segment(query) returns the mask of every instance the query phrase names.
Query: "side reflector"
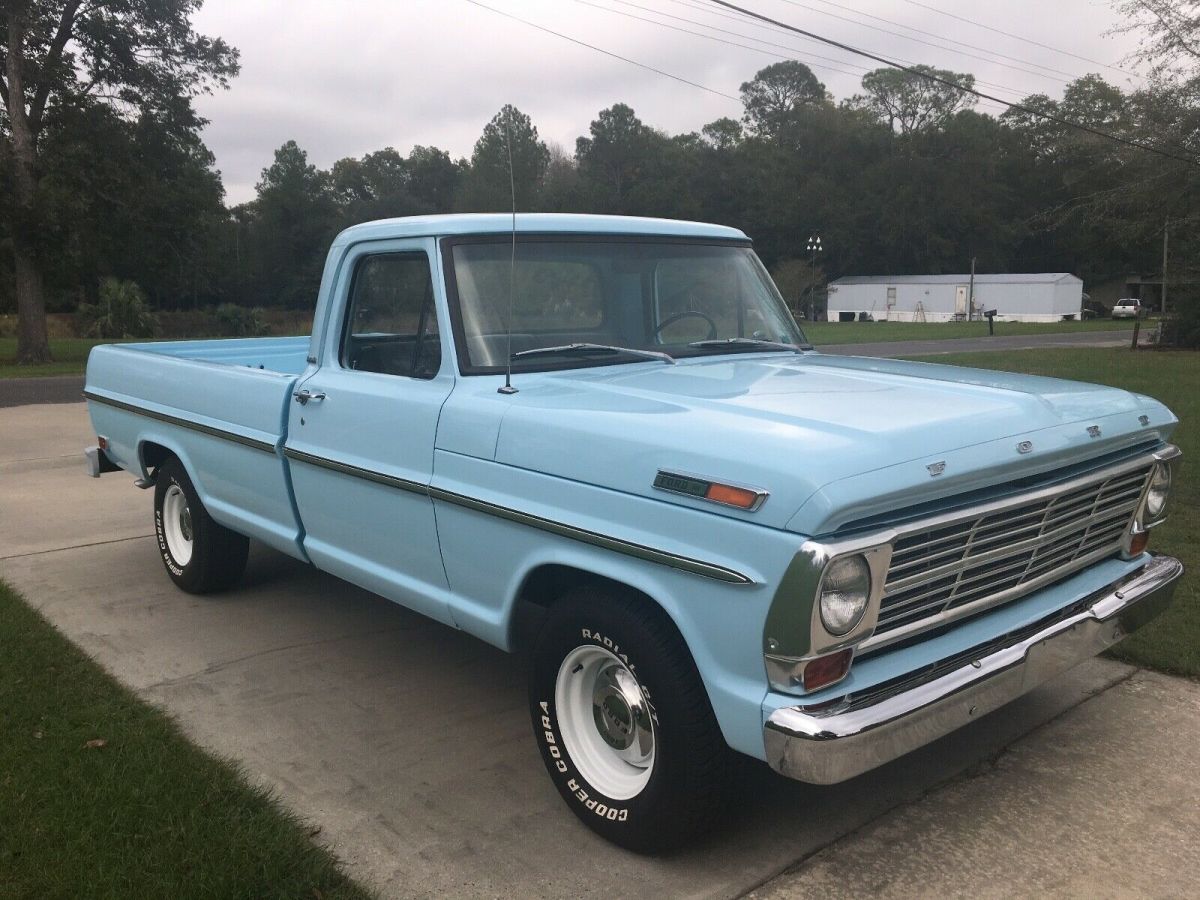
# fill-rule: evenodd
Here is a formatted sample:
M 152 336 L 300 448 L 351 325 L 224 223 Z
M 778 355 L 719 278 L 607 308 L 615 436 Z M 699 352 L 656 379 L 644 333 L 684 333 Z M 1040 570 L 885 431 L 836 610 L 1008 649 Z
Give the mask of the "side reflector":
M 705 496 L 708 500 L 744 509 L 750 509 L 755 506 L 759 496 L 756 492 L 741 488 L 720 484 L 713 483 L 708 486 Z
M 853 655 L 852 647 L 847 649 L 815 659 L 808 663 L 804 670 L 803 678 L 805 691 L 813 691 L 841 680 L 848 673 Z
M 1149 531 L 1144 531 L 1132 536 L 1130 543 L 1130 555 L 1138 555 L 1145 551 L 1148 544 L 1149 535 Z

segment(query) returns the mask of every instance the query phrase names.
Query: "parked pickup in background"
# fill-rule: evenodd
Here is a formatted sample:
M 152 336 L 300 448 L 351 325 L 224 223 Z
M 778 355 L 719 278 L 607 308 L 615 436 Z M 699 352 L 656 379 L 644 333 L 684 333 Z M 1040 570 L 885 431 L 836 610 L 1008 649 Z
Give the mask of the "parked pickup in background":
M 1115 319 L 1120 318 L 1138 318 L 1142 316 L 1143 310 L 1140 300 L 1133 298 L 1124 298 L 1116 301 L 1111 312 L 1111 317 Z
M 983 715 L 1118 641 L 1165 606 L 1183 569 L 1177 560 L 1148 552 L 1148 537 L 1165 518 L 1179 452 L 1169 441 L 1177 419 L 1158 401 L 1121 390 L 1051 379 L 910 362 L 822 355 L 811 349 L 742 231 L 713 225 L 631 218 L 549 215 L 400 218 L 355 226 L 339 235 L 328 254 L 311 337 L 98 346 L 88 360 L 86 394 L 99 445 L 88 452 L 93 474 L 121 467 L 152 491 L 158 550 L 171 580 L 198 594 L 232 587 L 242 574 L 250 538 L 504 649 L 529 653 L 529 714 L 547 771 L 573 813 L 605 838 L 638 850 L 664 850 L 720 819 L 735 750 L 802 781 L 833 784 L 890 761 Z M 464 723 L 462 741 L 487 742 Z

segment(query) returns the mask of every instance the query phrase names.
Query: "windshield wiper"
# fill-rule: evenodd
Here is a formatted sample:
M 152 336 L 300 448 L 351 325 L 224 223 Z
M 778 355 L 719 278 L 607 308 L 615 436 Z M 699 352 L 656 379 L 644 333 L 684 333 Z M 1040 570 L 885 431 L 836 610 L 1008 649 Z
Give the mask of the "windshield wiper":
M 537 355 L 563 354 L 588 352 L 619 353 L 662 361 L 668 364 L 675 364 L 675 358 L 664 352 L 592 343 L 573 343 L 564 345 L 534 348 L 512 354 L 512 360 Z
M 689 347 L 700 349 L 711 349 L 732 350 L 737 349 L 756 350 L 775 350 L 797 352 L 813 349 L 811 345 L 805 344 L 792 344 L 762 339 L 739 337 L 734 337 L 723 339 L 711 339 L 695 341 L 688 344 Z

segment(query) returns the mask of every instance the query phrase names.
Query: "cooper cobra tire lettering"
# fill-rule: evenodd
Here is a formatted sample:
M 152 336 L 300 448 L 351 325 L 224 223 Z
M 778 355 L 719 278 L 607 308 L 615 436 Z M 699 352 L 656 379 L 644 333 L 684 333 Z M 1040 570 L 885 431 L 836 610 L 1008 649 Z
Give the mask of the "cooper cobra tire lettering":
M 590 582 L 573 587 L 553 602 L 532 647 L 529 687 L 531 725 L 548 773 L 570 811 L 600 836 L 631 851 L 655 853 L 671 850 L 724 821 L 729 799 L 730 754 L 687 644 L 665 611 L 643 595 L 622 586 Z M 604 755 L 609 734 L 597 717 L 598 737 L 590 732 L 600 687 L 593 687 L 594 670 L 587 667 L 611 665 L 623 667 L 636 683 L 645 717 L 652 726 L 650 753 L 634 771 L 613 768 Z M 572 705 L 560 713 L 556 706 L 560 702 Z
M 208 513 L 186 469 L 177 457 L 168 457 L 156 471 L 154 498 L 154 520 L 155 534 L 160 556 L 171 579 L 179 588 L 190 593 L 203 594 L 227 589 L 236 583 L 245 567 L 249 548 L 249 539 L 217 523 Z M 185 497 L 190 520 L 191 557 L 182 566 L 172 553 L 164 518 L 164 503 L 167 492 L 173 489 L 181 491 Z
M 611 821 L 628 821 L 629 810 L 604 804 L 595 799 L 583 788 L 575 777 L 567 779 L 567 787 L 576 799 L 588 810 Z M 549 724 L 550 718 L 548 714 L 550 706 L 549 701 L 540 701 L 539 708 L 544 713 L 541 717 L 544 727 L 542 734 L 547 749 L 551 757 L 555 762 L 555 769 L 559 772 L 565 774 L 569 771 L 568 763 L 563 759 L 563 753 Z
M 166 539 L 161 510 L 156 507 L 154 514 L 156 538 L 163 561 L 168 570 L 177 578 L 183 576 L 183 569 L 176 563 L 169 550 Z M 169 484 L 178 484 L 175 478 L 169 478 Z

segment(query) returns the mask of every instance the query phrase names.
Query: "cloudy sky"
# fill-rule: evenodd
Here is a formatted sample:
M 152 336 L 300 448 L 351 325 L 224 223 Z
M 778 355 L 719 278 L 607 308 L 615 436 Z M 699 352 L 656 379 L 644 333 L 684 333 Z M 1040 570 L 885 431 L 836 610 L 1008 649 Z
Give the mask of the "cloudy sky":
M 207 0 L 195 23 L 201 32 L 222 37 L 241 50 L 242 71 L 229 91 L 200 99 L 200 110 L 210 121 L 204 137 L 216 156 L 231 204 L 252 198 L 260 172 L 280 144 L 294 138 L 320 167 L 391 145 L 405 154 L 415 144 L 431 144 L 466 157 L 486 121 L 507 101 L 531 115 L 543 138 L 569 149 L 598 111 L 616 102 L 628 102 L 646 123 L 672 133 L 692 131 L 721 116 L 739 117 L 738 86 L 760 68 L 786 57 L 805 61 L 839 100 L 856 92 L 862 72 L 876 65 L 837 49 L 751 23 L 704 0 L 478 0 L 493 10 L 459 0 Z M 804 29 L 905 62 L 920 62 L 975 74 L 979 89 L 1013 101 L 1036 91 L 1058 96 L 1069 79 L 1093 71 L 1127 87 L 1141 82 L 1115 67 L 1137 42 L 1132 36 L 1105 34 L 1118 22 L 1106 0 L 1009 0 L 1005 3 L 933 0 L 738 0 L 740 5 Z M 506 17 L 493 9 L 711 89 L 687 85 Z M 979 110 L 997 113 L 995 104 L 980 103 Z

